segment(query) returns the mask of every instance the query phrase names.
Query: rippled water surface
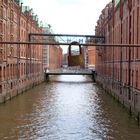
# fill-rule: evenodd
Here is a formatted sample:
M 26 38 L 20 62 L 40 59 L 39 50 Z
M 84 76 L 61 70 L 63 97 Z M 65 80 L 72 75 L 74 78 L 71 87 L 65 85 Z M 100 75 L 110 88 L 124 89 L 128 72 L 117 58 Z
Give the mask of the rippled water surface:
M 0 140 L 17 140 L 15 139 L 24 140 L 140 140 L 140 129 L 135 121 L 131 118 L 129 116 L 125 110 L 108 95 L 105 93 L 93 83 L 89 77 L 79 76 L 60 76 L 56 77 L 52 77 L 49 83 L 44 83 L 25 93 L 4 104 L 0 104 Z

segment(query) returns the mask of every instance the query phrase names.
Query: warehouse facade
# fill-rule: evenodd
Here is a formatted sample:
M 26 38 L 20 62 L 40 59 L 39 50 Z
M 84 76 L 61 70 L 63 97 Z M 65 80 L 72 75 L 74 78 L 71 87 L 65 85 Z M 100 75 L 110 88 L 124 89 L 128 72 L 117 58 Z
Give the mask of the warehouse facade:
M 140 22 L 140 0 L 114 0 L 111 2 L 103 9 L 98 21 L 97 20 L 97 25 L 95 30 L 96 34 L 96 35 L 100 35 L 105 36 L 106 43 L 109 44 L 127 44 L 129 45 L 125 47 L 119 46 L 121 47 L 104 47 L 104 46 L 96 48 L 96 61 L 97 81 L 101 83 L 103 83 L 102 84 L 104 88 L 109 90 L 115 97 L 132 111 L 136 113 L 139 117 L 140 107 L 140 52 L 140 48 L 138 47 L 130 47 L 129 44 L 140 44 L 140 26 L 139 28 Z
M 33 86 L 38 84 L 44 80 L 43 59 L 44 59 L 43 54 L 43 47 L 40 45 L 31 45 L 11 44 L 13 45 L 7 44 L 0 44 L 0 103 L 5 101 L 32 87 Z M 39 24 L 37 16 L 33 14 L 33 10 L 26 6 L 22 6 L 22 3 L 18 0 L 0 0 L 0 41 L 7 41 L 11 42 L 15 41 L 20 42 L 28 42 L 29 38 L 28 34 L 31 33 L 43 33 L 43 28 Z M 37 40 L 42 40 L 42 37 L 38 37 L 34 39 Z M 57 52 L 59 57 L 62 51 L 60 48 L 61 52 Z M 57 56 L 55 54 L 53 57 Z M 58 64 L 57 62 L 57 66 L 58 68 Z

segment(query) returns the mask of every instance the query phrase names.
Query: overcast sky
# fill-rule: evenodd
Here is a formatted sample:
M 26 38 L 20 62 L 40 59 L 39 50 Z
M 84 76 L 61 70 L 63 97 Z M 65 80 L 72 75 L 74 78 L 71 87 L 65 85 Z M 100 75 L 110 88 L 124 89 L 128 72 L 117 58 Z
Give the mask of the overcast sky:
M 70 34 L 89 34 L 93 35 L 94 33 L 94 29 L 99 16 L 102 10 L 111 0 L 23 0 L 23 5 L 30 6 L 30 8 L 33 8 L 34 12 L 34 13 L 38 15 L 39 19 L 43 21 L 43 23 L 47 23 L 51 25 L 54 32 L 54 33 L 58 33 L 63 34 L 61 33 Z

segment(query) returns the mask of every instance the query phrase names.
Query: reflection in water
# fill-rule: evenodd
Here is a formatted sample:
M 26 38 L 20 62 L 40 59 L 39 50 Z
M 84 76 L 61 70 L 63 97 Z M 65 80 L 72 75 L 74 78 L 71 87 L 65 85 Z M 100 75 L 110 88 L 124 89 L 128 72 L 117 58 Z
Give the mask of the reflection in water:
M 52 77 L 49 83 L 45 83 L 27 92 L 4 104 L 0 104 L 0 139 L 10 140 L 21 139 L 28 139 L 55 140 L 139 140 L 140 136 L 140 130 L 133 119 L 130 119 L 127 113 L 111 98 L 95 85 L 89 78 L 82 76 L 60 76 L 56 77 Z

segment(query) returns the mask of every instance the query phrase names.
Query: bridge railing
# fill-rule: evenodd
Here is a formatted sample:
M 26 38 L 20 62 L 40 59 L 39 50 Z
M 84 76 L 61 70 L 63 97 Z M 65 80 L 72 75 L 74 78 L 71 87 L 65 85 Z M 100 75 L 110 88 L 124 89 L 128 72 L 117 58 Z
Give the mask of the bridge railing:
M 83 45 L 87 44 L 98 43 L 104 43 L 105 41 L 105 37 L 101 36 L 89 35 L 82 35 L 66 34 L 47 34 L 43 33 L 45 34 L 40 33 L 42 34 L 36 33 L 30 33 L 29 36 L 29 42 L 39 42 L 52 44 L 59 45 L 68 45 L 72 42 L 78 42 L 79 44 L 83 44 Z

